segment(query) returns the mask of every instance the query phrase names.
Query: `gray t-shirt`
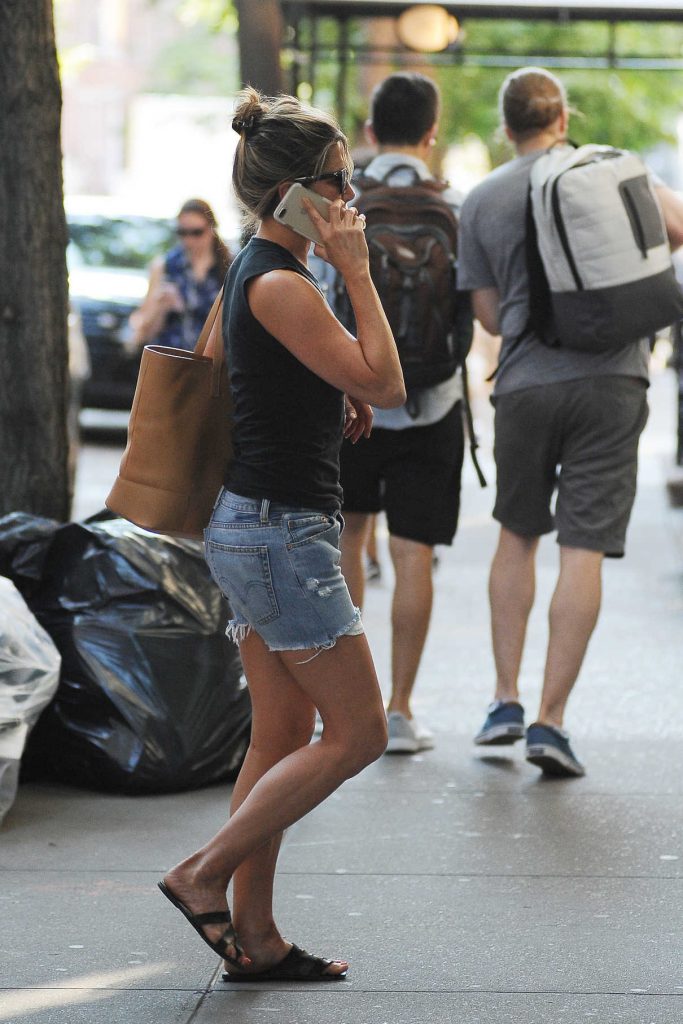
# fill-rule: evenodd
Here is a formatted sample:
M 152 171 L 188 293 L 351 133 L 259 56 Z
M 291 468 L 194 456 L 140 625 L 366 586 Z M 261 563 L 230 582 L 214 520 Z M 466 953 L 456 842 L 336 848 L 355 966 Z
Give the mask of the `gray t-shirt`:
M 587 353 L 566 348 L 549 348 L 532 335 L 524 338 L 511 352 L 510 347 L 524 330 L 529 316 L 529 294 L 525 250 L 526 213 L 531 167 L 542 151 L 534 151 L 497 168 L 468 194 L 461 210 L 459 237 L 459 287 L 469 290 L 495 287 L 500 294 L 501 365 L 495 379 L 494 393 L 498 395 L 542 384 L 555 383 L 600 375 L 621 375 L 648 379 L 649 346 L 646 340 L 634 343 L 616 351 L 601 353 Z
M 452 377 L 432 387 L 417 389 L 411 393 L 410 400 L 415 402 L 418 410 L 417 416 L 411 417 L 407 410 L 407 404 L 395 409 L 382 409 L 374 408 L 374 427 L 386 429 L 404 429 L 408 427 L 424 426 L 439 422 L 463 396 L 461 373 L 457 371 Z M 422 180 L 430 180 L 432 176 L 426 164 L 417 158 L 398 153 L 383 153 L 374 158 L 364 171 L 367 176 L 381 180 L 394 168 L 407 165 L 416 170 Z M 412 181 L 412 174 L 398 170 L 391 176 L 389 184 L 399 186 L 411 185 Z M 461 199 L 461 195 L 451 188 L 444 192 L 443 196 L 457 214 Z

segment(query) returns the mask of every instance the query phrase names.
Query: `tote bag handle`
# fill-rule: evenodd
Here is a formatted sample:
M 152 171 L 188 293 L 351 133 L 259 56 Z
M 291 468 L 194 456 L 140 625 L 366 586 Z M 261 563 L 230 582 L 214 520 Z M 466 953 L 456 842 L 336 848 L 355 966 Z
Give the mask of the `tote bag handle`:
M 212 345 L 211 354 L 213 366 L 212 371 L 212 385 L 211 392 L 213 397 L 217 397 L 220 393 L 221 370 L 223 362 L 224 348 L 221 337 L 223 298 L 223 289 L 221 288 L 215 299 L 198 339 L 193 353 L 198 356 L 203 356 L 207 346 Z

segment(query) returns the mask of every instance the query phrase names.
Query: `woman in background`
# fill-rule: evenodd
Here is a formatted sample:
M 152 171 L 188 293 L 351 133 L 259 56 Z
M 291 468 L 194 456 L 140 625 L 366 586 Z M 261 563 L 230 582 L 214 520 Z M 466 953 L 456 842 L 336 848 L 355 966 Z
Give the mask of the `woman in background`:
M 180 241 L 172 250 L 152 263 L 147 295 L 141 307 L 129 318 L 132 332 L 131 344 L 134 349 L 152 343 L 189 350 L 193 349 L 215 298 L 222 286 L 231 261 L 230 252 L 218 233 L 216 219 L 211 207 L 203 200 L 195 198 L 184 203 L 178 214 L 176 232 Z

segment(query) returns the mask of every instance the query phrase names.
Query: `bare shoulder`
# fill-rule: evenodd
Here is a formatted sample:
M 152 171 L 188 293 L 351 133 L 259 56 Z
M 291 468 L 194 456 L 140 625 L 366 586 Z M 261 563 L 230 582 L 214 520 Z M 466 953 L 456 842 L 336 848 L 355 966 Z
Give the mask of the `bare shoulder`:
M 248 284 L 247 289 L 248 302 L 253 313 L 258 317 L 259 313 L 266 313 L 276 310 L 281 314 L 285 308 L 301 310 L 302 304 L 304 308 L 325 305 L 325 300 L 313 283 L 294 270 L 279 268 L 253 278 Z
M 316 362 L 316 355 L 350 337 L 334 315 L 322 294 L 313 283 L 294 270 L 276 269 L 253 279 L 247 291 L 247 298 L 251 312 L 258 322 L 307 366 L 320 376 L 327 380 L 328 369 L 325 362 Z

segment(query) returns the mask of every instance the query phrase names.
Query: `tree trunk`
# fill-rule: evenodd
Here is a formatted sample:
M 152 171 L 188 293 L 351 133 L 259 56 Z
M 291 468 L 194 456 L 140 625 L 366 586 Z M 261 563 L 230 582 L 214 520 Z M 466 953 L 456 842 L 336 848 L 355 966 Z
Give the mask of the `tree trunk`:
M 19 510 L 65 521 L 69 513 L 67 465 L 67 276 L 65 258 L 67 235 L 63 205 L 60 135 L 61 93 L 55 43 L 52 0 L 0 0 L 0 266 L 0 515 Z
M 283 21 L 279 0 L 261 0 L 257 3 L 252 0 L 236 0 L 239 22 L 240 71 L 242 83 L 251 85 L 268 95 L 274 95 L 282 92 L 282 76 L 280 62 L 280 54 L 283 32 Z

